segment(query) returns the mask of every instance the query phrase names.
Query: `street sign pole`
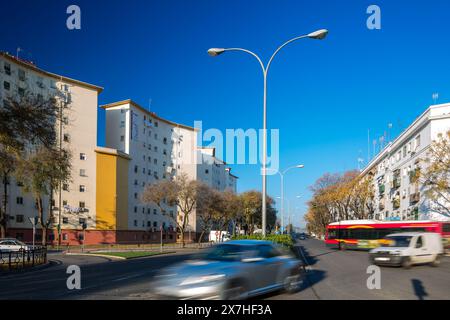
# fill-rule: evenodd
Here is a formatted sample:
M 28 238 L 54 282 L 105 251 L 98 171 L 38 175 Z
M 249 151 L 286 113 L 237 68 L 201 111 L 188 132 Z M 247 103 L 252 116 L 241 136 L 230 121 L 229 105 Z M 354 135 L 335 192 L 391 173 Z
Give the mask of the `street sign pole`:
M 162 235 L 163 229 L 161 224 L 160 229 L 160 252 L 163 252 L 163 239 Z

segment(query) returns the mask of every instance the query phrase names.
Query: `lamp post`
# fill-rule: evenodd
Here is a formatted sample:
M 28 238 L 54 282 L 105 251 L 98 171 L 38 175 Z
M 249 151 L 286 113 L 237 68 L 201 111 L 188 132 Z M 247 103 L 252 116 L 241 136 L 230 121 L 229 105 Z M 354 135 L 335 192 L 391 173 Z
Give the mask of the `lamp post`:
M 317 39 L 324 39 L 329 32 L 325 28 L 311 33 L 293 38 L 287 41 L 280 46 L 278 48 L 272 55 L 266 66 L 262 61 L 258 55 L 249 50 L 241 48 L 212 48 L 208 50 L 208 54 L 214 57 L 228 51 L 241 51 L 251 55 L 257 59 L 262 69 L 263 75 L 263 113 L 263 148 L 262 171 L 262 233 L 264 237 L 266 234 L 266 181 L 267 183 L 266 174 L 267 150 L 267 131 L 266 133 L 267 118 L 266 114 L 267 108 L 267 74 L 274 57 L 284 47 L 290 43 L 304 38 Z
M 276 171 L 277 175 L 278 173 L 280 177 L 281 201 L 281 230 L 283 234 L 284 222 L 284 176 L 289 170 L 297 168 L 299 169 L 304 168 L 304 165 L 303 164 L 299 164 L 294 166 L 289 167 L 282 171 Z

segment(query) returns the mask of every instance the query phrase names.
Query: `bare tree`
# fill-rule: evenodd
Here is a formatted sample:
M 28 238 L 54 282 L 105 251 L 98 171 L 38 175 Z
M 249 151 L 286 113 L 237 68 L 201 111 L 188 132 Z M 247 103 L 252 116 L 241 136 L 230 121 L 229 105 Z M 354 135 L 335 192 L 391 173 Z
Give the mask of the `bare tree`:
M 27 154 L 37 146 L 44 148 L 53 148 L 55 144 L 56 131 L 55 122 L 60 109 L 57 105 L 56 99 L 52 98 L 46 99 L 29 92 L 25 92 L 22 96 L 8 96 L 4 101 L 4 105 L 0 110 L 0 172 L 2 177 L 3 189 L 3 205 L 0 210 L 0 236 L 5 236 L 7 225 L 7 219 L 6 214 L 8 195 L 8 184 L 11 177 L 17 178 L 17 167 L 27 168 L 24 162 L 28 158 Z
M 198 181 L 189 179 L 187 174 L 183 173 L 174 180 L 162 180 L 147 186 L 141 195 L 141 200 L 145 203 L 152 203 L 158 206 L 162 213 L 175 223 L 180 234 L 182 245 L 184 248 L 185 246 L 184 234 L 189 223 L 190 216 L 194 211 L 197 204 L 198 197 L 198 193 L 200 185 Z M 164 204 L 171 206 L 176 206 L 180 214 L 173 217 L 167 214 Z

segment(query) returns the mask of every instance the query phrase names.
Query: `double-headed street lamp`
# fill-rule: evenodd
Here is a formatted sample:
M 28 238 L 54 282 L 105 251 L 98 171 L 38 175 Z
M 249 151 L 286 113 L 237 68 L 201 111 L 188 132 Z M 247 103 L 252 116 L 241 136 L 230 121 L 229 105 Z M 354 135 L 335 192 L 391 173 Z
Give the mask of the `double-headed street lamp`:
M 264 237 L 266 234 L 266 181 L 267 183 L 266 174 L 267 152 L 267 134 L 266 129 L 267 119 L 266 115 L 267 99 L 267 74 L 274 57 L 284 47 L 290 43 L 304 38 L 317 39 L 324 39 L 328 33 L 327 29 L 322 29 L 311 33 L 293 38 L 287 41 L 283 44 L 273 53 L 266 66 L 263 63 L 259 56 L 251 51 L 241 48 L 212 48 L 207 51 L 210 56 L 217 56 L 227 51 L 241 51 L 250 54 L 258 60 L 263 72 L 264 84 L 263 107 L 263 148 L 262 171 L 262 232 Z

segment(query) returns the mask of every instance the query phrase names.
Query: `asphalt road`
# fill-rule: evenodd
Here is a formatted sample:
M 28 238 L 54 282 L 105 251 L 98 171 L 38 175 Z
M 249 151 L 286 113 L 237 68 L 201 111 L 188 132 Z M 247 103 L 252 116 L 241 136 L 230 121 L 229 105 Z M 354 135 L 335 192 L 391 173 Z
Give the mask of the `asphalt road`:
M 0 299 L 129 299 L 152 299 L 150 282 L 158 270 L 176 262 L 186 259 L 189 255 L 185 253 L 174 254 L 127 260 L 113 260 L 101 257 L 53 254 L 48 257 L 55 264 L 42 270 L 30 271 L 16 274 L 0 275 Z M 81 290 L 68 290 L 66 283 L 69 276 L 66 272 L 68 265 L 79 265 L 81 272 Z
M 340 251 L 326 248 L 323 241 L 313 239 L 299 240 L 308 265 L 305 284 L 301 291 L 291 295 L 285 294 L 268 296 L 267 299 L 302 300 L 320 299 L 327 300 L 373 300 L 384 299 L 395 300 L 400 299 L 415 300 L 450 299 L 450 257 L 444 257 L 439 267 L 432 267 L 428 265 L 413 266 L 410 270 L 394 267 L 381 267 L 381 289 L 367 289 L 367 282 L 368 277 L 367 268 L 370 264 L 368 260 L 368 253 L 364 251 Z
M 158 270 L 189 257 L 186 252 L 172 255 L 158 256 L 128 260 L 112 260 L 100 257 L 72 256 L 53 254 L 48 256 L 55 264 L 44 269 L 15 274 L 0 275 L 0 299 L 154 299 L 151 286 L 152 279 Z M 351 251 L 339 251 L 327 249 L 322 241 L 311 239 L 299 241 L 307 265 L 306 280 L 302 289 L 294 294 L 274 293 L 260 298 L 267 299 L 301 300 L 336 299 L 450 299 L 450 258 L 445 257 L 439 267 L 435 268 L 427 265 L 417 266 L 409 269 L 381 267 L 381 289 L 369 290 L 366 285 L 367 279 L 370 275 L 366 273 L 368 265 L 367 252 Z M 81 290 L 68 290 L 66 284 L 67 277 L 66 270 L 69 265 L 79 265 L 81 270 Z

